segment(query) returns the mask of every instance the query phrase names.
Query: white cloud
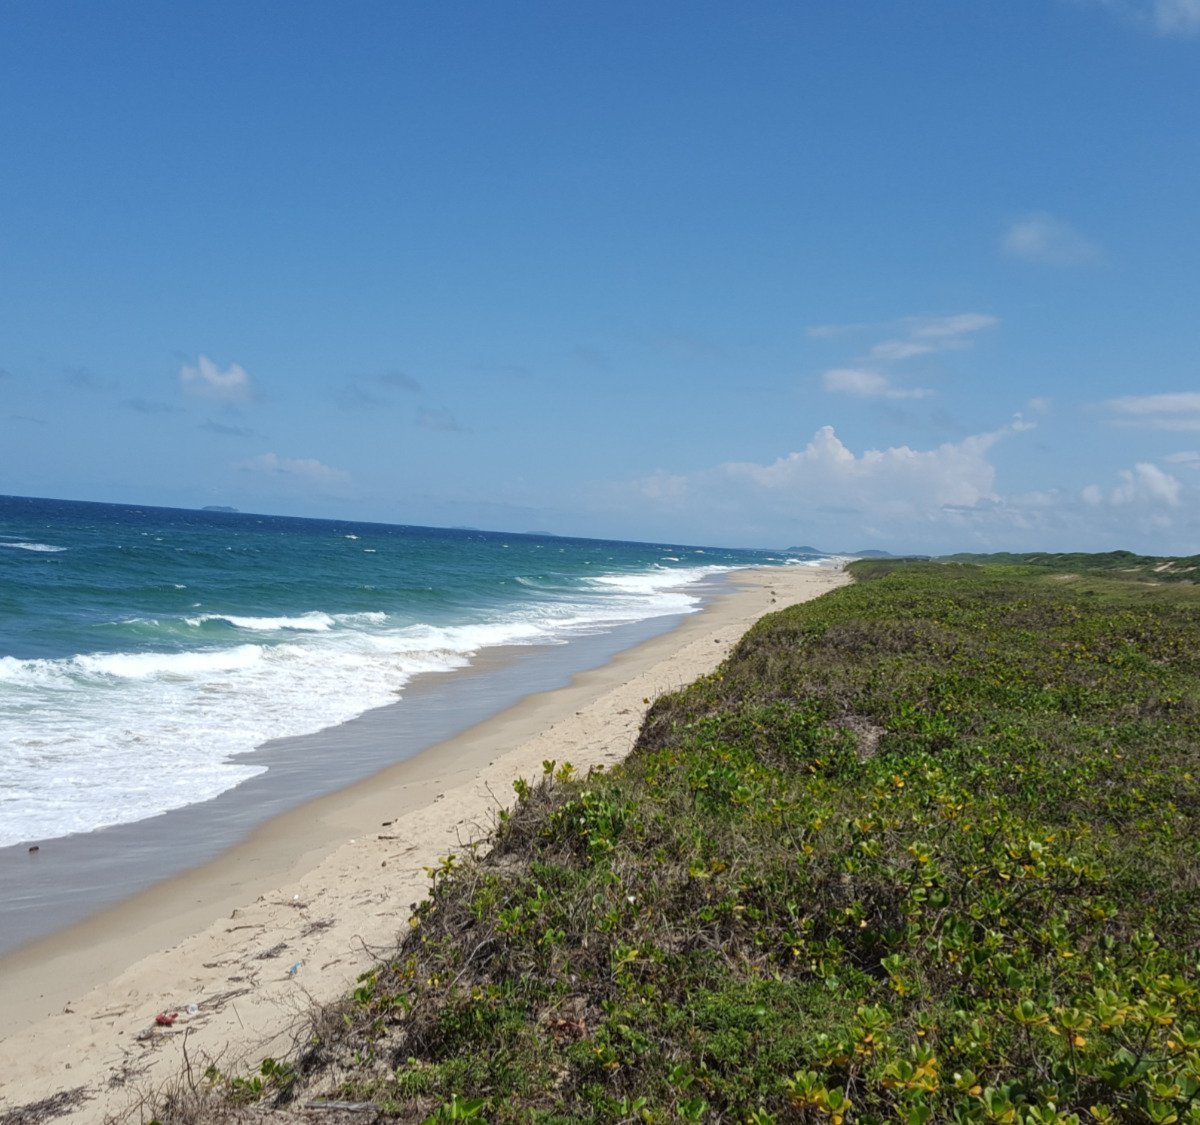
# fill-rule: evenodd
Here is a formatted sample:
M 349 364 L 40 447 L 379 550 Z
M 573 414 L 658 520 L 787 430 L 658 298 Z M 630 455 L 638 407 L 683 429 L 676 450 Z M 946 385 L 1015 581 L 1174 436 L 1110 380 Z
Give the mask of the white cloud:
M 227 401 L 245 401 L 251 397 L 250 379 L 247 373 L 240 365 L 233 363 L 223 370 L 207 356 L 201 355 L 195 366 L 187 365 L 182 366 L 179 374 L 180 382 L 184 389 L 203 397 Z
M 1140 505 L 1179 507 L 1182 484 L 1178 479 L 1150 463 L 1138 463 L 1131 469 L 1118 472 L 1119 483 L 1106 494 L 1100 486 L 1094 484 L 1086 487 L 1082 493 L 1084 502 L 1094 507 L 1107 503 L 1116 506 Z
M 961 346 L 962 341 L 971 334 L 999 324 L 999 319 L 993 315 L 977 313 L 964 313 L 938 317 L 912 317 L 900 322 L 907 325 L 912 336 L 919 339 L 928 339 L 941 341 L 940 347 Z
M 442 408 L 433 408 L 421 407 L 417 413 L 417 424 L 424 429 L 443 432 L 463 432 L 464 428 L 449 410 Z
M 926 343 L 921 343 L 911 340 L 887 340 L 872 346 L 867 354 L 868 358 L 888 362 L 894 362 L 930 353 L 936 350 L 932 344 Z
M 1011 225 L 1001 240 L 1002 251 L 1008 256 L 1038 263 L 1064 267 L 1095 264 L 1103 258 L 1099 246 L 1089 240 L 1069 224 L 1043 211 L 1025 216 Z
M 238 463 L 236 467 L 241 470 L 271 477 L 289 478 L 295 481 L 318 486 L 322 490 L 340 491 L 350 484 L 351 478 L 349 473 L 312 458 L 282 458 L 272 451 Z
M 1017 456 L 1019 436 L 1034 429 L 1033 423 L 1017 415 L 1007 425 L 927 448 L 903 445 L 855 449 L 827 424 L 794 451 L 773 460 L 727 462 L 685 474 L 667 471 L 611 487 L 607 504 L 659 536 L 669 526 L 673 537 L 685 542 L 724 541 L 781 546 L 791 543 L 813 543 L 827 550 L 879 547 L 896 552 L 941 553 L 959 550 L 1106 550 L 1125 548 L 1145 553 L 1190 554 L 1200 551 L 1199 453 L 1177 453 L 1157 465 L 1145 462 L 1112 472 L 1111 478 L 1084 488 L 1061 481 L 1040 481 L 1015 493 L 1004 488 L 997 457 L 1001 444 L 1013 443 L 1007 457 Z
M 1168 455 L 1164 459 L 1167 463 L 1182 465 L 1193 469 L 1200 470 L 1200 452 L 1194 451 L 1184 451 Z
M 689 488 L 688 478 L 682 475 L 659 472 L 635 482 L 635 486 L 640 493 L 649 500 L 662 502 L 677 503 L 687 498 Z
M 1003 428 L 923 451 L 901 446 L 855 454 L 838 438 L 832 426 L 821 427 L 804 449 L 767 464 L 748 462 L 723 464 L 716 472 L 726 479 L 745 483 L 765 492 L 790 496 L 797 501 L 811 503 L 816 499 L 871 510 L 883 509 L 925 513 L 948 506 L 969 506 L 998 499 L 994 492 L 995 469 L 985 455 L 1003 437 L 1030 428 L 1030 424 L 1019 420 Z
M 1200 431 L 1200 392 L 1178 392 L 1145 395 L 1125 396 L 1109 400 L 1103 404 L 1115 417 L 1117 424 L 1170 431 Z
M 1188 36 L 1200 33 L 1200 0 L 1154 0 L 1151 16 L 1156 30 L 1165 35 L 1173 35 Z
M 1147 27 L 1164 36 L 1188 37 L 1200 33 L 1200 0 L 1082 0 L 1105 8 L 1130 21 Z
M 835 368 L 825 372 L 822 377 L 823 384 L 826 390 L 835 393 L 843 393 L 863 398 L 908 399 L 924 398 L 933 393 L 927 389 L 919 388 L 908 389 L 895 387 L 885 375 L 874 371 L 850 368 Z
M 998 318 L 989 314 L 969 312 L 942 316 L 912 316 L 875 324 L 866 323 L 814 326 L 807 333 L 814 338 L 832 338 L 844 335 L 887 332 L 890 337 L 872 344 L 864 355 L 853 362 L 855 366 L 836 367 L 826 371 L 822 378 L 825 389 L 833 393 L 844 393 L 864 398 L 915 399 L 928 397 L 934 392 L 925 388 L 905 388 L 896 386 L 893 378 L 883 370 L 917 357 L 969 347 L 975 333 L 999 324 Z

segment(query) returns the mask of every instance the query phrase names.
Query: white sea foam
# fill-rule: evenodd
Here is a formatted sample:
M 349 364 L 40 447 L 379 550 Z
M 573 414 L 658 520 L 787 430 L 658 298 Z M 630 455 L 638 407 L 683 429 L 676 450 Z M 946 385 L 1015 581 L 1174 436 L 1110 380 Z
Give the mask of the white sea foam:
M 185 619 L 188 625 L 199 626 L 209 622 L 222 622 L 244 630 L 273 632 L 284 630 L 326 632 L 334 623 L 334 618 L 330 615 L 320 612 L 311 612 L 299 616 L 283 617 L 269 617 L 243 616 L 228 614 L 207 614 L 192 618 Z
M 692 567 L 631 574 L 597 574 L 572 587 L 529 588 L 529 602 L 511 604 L 489 618 L 446 625 L 399 623 L 380 611 L 336 615 L 316 610 L 292 616 L 203 614 L 175 624 L 197 630 L 196 643 L 183 651 L 95 653 L 54 660 L 0 659 L 0 846 L 141 819 L 210 798 L 263 771 L 250 752 L 269 739 L 312 732 L 394 701 L 414 676 L 465 668 L 479 651 L 497 646 L 564 643 L 574 636 L 656 616 L 692 612 L 700 603 L 692 584 L 724 567 Z M 228 644 L 214 644 L 222 624 L 228 627 Z
M 11 542 L 0 542 L 0 547 L 45 553 L 57 553 L 69 550 L 69 548 L 36 542 L 9 541 Z

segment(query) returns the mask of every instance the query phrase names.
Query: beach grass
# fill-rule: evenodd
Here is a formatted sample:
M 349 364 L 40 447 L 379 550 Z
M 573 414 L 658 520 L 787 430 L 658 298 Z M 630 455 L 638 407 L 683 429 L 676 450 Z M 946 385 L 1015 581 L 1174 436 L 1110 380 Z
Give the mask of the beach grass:
M 518 801 L 481 847 L 440 865 L 403 941 L 340 1004 L 315 1014 L 306 1049 L 255 1087 L 210 1073 L 208 1096 L 287 1107 L 325 1101 L 404 1120 L 850 1122 L 1200 1121 L 1200 590 L 1188 581 L 1148 582 L 1159 572 L 1040 558 L 986 564 L 876 561 L 853 563 L 854 585 L 766 617 L 746 634 L 719 671 L 653 703 L 634 753 L 620 767 L 578 778 L 567 763 L 546 762 L 543 777 L 516 782 Z M 162 1119 L 181 1119 L 183 1098 Z

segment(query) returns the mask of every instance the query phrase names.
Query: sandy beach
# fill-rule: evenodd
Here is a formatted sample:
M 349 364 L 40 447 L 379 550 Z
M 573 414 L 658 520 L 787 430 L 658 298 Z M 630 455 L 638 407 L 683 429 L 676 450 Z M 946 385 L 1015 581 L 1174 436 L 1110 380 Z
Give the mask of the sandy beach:
M 497 809 L 512 802 L 514 778 L 540 776 L 543 760 L 570 761 L 579 771 L 620 761 L 632 747 L 648 701 L 713 669 L 750 624 L 765 613 L 821 594 L 849 580 L 833 566 L 779 568 L 739 572 L 733 588 L 669 632 L 630 649 L 558 690 L 533 696 L 369 779 L 275 818 L 217 859 L 0 960 L 0 1113 L 52 1098 L 33 1119 L 89 1122 L 142 1120 L 147 1097 L 183 1072 L 185 1047 L 193 1072 L 216 1060 L 224 1072 L 287 1052 L 305 1027 L 310 1004 L 336 999 L 393 942 L 428 885 L 425 867 L 488 832 Z M 166 1026 L 155 1025 L 158 1013 L 177 1016 Z

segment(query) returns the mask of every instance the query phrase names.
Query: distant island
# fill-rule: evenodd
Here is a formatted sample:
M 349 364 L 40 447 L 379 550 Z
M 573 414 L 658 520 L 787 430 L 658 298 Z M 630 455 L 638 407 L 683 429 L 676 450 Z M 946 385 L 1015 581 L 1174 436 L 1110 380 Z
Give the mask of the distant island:
M 883 558 L 892 557 L 889 552 L 876 549 L 867 549 L 856 551 L 843 551 L 829 552 L 810 546 L 794 546 L 783 549 L 785 554 L 816 555 L 850 555 L 860 558 Z
M 201 510 L 207 512 L 232 513 L 237 513 L 240 511 L 236 508 L 231 506 L 215 505 L 204 506 Z

